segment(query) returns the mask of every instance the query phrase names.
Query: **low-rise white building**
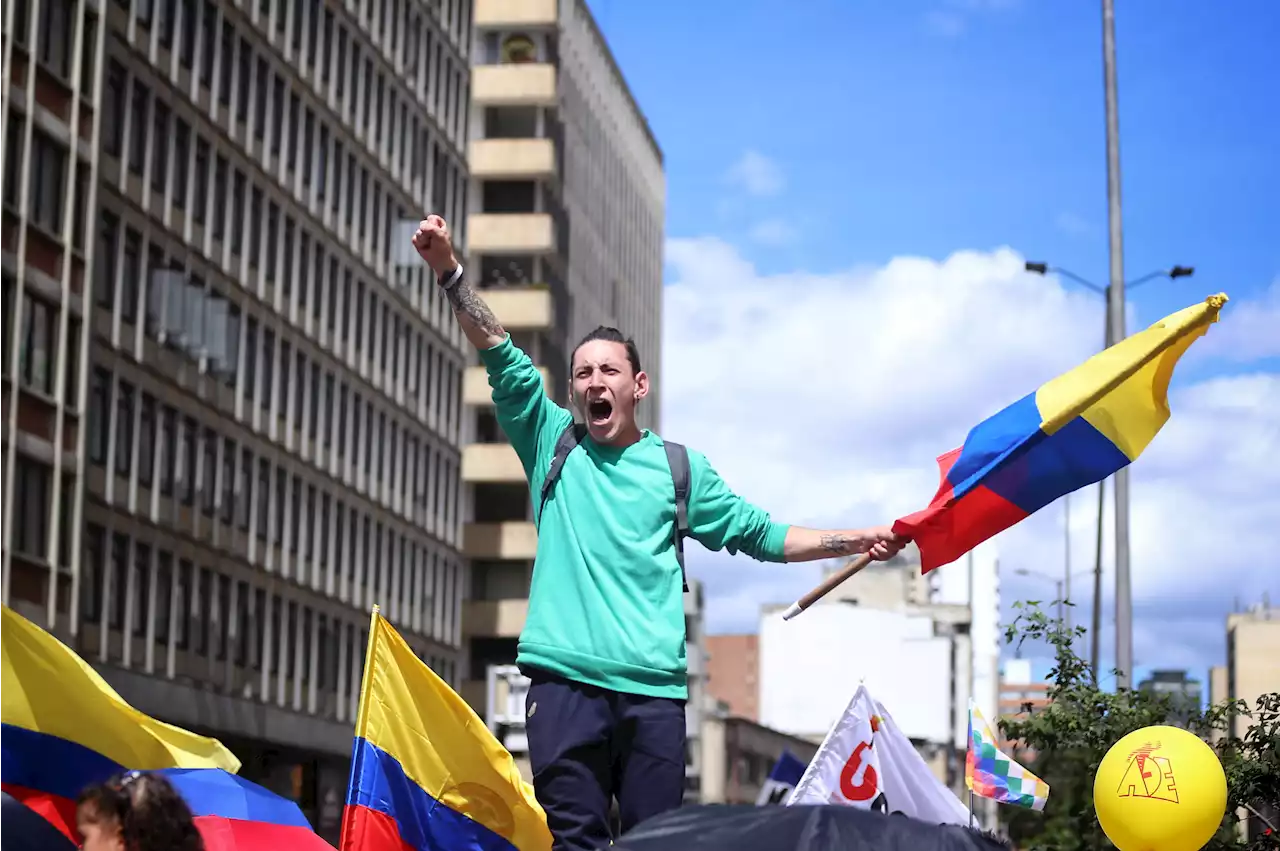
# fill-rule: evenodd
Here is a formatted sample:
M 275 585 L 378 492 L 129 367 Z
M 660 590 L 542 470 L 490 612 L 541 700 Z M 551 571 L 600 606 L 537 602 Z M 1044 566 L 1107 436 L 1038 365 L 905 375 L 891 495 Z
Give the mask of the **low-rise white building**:
M 999 675 L 999 583 L 994 547 L 985 546 L 969 557 L 923 577 L 913 548 L 888 562 L 874 564 L 792 621 L 782 621 L 783 606 L 769 606 L 762 611 L 759 638 L 760 724 L 819 742 L 842 712 L 861 682 L 884 704 L 944 782 L 956 790 L 963 788 L 963 763 L 967 740 L 968 701 L 972 694 L 988 718 L 996 718 Z

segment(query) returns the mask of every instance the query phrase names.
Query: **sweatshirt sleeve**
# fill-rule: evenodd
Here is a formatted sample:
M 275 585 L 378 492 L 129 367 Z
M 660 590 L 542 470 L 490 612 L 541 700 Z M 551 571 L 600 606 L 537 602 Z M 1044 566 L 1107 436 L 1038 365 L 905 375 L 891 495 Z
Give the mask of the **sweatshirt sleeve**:
M 701 453 L 690 450 L 691 490 L 688 508 L 690 534 L 705 547 L 713 551 L 726 550 L 732 554 L 741 552 L 761 562 L 784 562 L 784 542 L 790 525 L 774 522 L 768 513 L 735 494 L 725 483 Z
M 572 420 L 572 415 L 546 395 L 542 374 L 525 352 L 516 346 L 509 335 L 504 341 L 479 353 L 488 375 L 497 420 L 520 459 L 526 475 L 531 481 L 542 456 L 549 458 L 559 434 Z

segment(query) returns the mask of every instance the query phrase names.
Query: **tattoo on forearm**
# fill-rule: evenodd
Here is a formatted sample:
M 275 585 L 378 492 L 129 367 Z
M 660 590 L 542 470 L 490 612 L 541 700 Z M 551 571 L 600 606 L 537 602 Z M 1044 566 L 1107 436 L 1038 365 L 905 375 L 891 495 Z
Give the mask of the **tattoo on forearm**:
M 445 293 L 455 312 L 461 316 L 466 316 L 487 334 L 501 335 L 504 331 L 497 318 L 468 282 L 464 278 Z
M 848 554 L 853 551 L 855 544 L 848 536 L 837 534 L 823 534 L 820 539 L 820 548 L 835 554 L 842 555 Z

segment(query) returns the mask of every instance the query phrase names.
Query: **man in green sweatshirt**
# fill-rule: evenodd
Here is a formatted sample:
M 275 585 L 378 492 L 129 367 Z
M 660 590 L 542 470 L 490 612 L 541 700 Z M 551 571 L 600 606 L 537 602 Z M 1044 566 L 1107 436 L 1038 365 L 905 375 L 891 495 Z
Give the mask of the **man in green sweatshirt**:
M 545 395 L 541 372 L 515 344 L 470 284 L 453 252 L 446 222 L 434 215 L 421 222 L 412 242 L 437 277 L 468 340 L 477 348 L 489 376 L 497 418 L 519 458 L 530 484 L 539 536 L 526 624 L 519 640 L 517 663 L 532 681 L 526 704 L 526 727 L 536 796 L 546 812 L 556 849 L 589 849 L 610 843 L 609 804 L 616 795 L 623 833 L 641 821 L 681 805 L 684 781 L 687 683 L 682 572 L 675 545 L 676 502 L 673 475 L 662 437 L 636 426 L 635 410 L 650 388 L 634 343 L 613 328 L 600 328 L 588 335 L 571 354 L 571 403 L 585 420 L 585 434 L 564 460 L 557 482 L 543 501 L 543 485 L 560 439 L 575 417 Z M 891 557 L 904 545 L 888 526 L 849 531 L 823 531 L 781 524 L 731 491 L 701 453 L 689 449 L 688 534 L 709 549 L 743 553 L 762 562 L 801 562 L 867 552 L 880 561 Z

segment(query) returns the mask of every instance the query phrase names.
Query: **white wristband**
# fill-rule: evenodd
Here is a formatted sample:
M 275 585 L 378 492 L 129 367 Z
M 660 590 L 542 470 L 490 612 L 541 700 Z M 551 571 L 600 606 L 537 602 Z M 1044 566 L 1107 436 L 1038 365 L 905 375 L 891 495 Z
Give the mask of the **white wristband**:
M 443 289 L 447 290 L 451 288 L 461 279 L 463 272 L 463 267 L 460 263 L 450 276 L 447 281 L 443 281 L 439 284 Z

